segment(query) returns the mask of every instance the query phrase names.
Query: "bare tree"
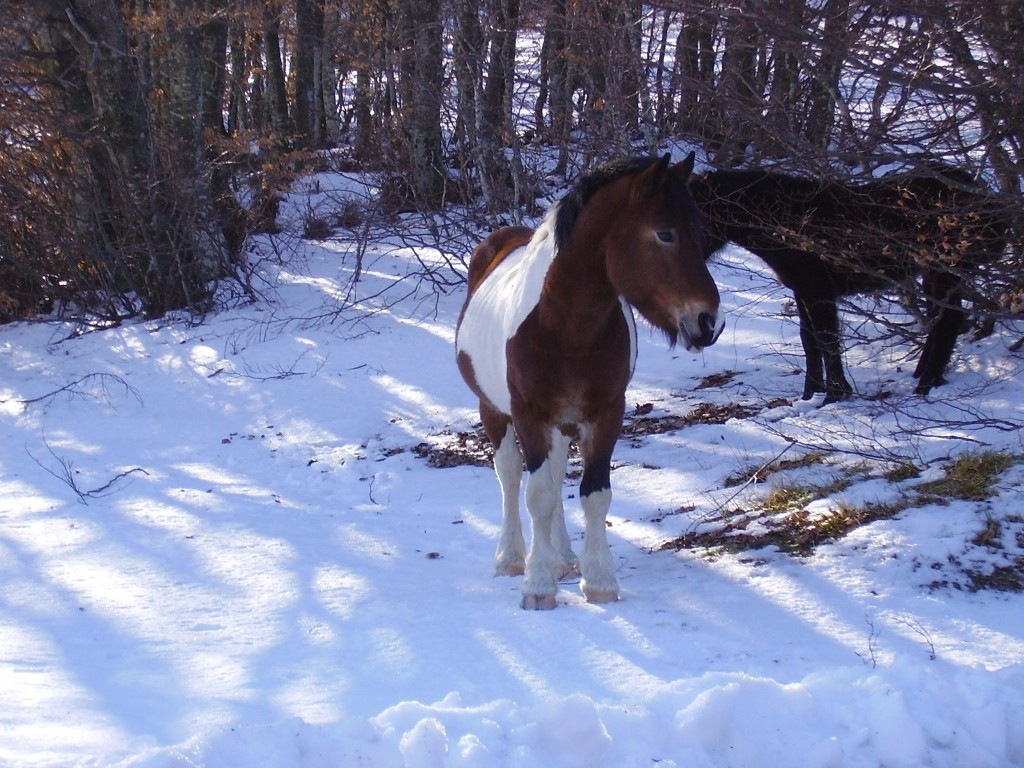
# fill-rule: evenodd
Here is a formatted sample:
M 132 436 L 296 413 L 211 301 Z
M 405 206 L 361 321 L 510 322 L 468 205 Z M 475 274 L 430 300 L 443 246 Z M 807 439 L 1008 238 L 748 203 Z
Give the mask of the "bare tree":
M 326 139 L 327 122 L 325 108 L 323 79 L 325 75 L 324 47 L 325 9 L 323 0 L 295 0 L 296 34 L 294 65 L 294 114 L 295 132 L 301 145 L 311 148 L 320 148 Z
M 412 188 L 416 204 L 435 208 L 443 202 L 446 186 L 446 166 L 443 158 L 440 122 L 443 74 L 442 20 L 440 0 L 397 0 L 397 39 L 400 61 L 399 91 L 401 99 L 401 117 L 400 126 L 403 140 L 404 160 L 411 176 Z
M 265 103 L 269 118 L 269 124 L 277 141 L 283 141 L 290 131 L 291 125 L 288 109 L 288 100 L 286 88 L 281 40 L 281 24 L 282 8 L 280 0 L 267 0 L 263 7 L 263 54 L 265 61 Z

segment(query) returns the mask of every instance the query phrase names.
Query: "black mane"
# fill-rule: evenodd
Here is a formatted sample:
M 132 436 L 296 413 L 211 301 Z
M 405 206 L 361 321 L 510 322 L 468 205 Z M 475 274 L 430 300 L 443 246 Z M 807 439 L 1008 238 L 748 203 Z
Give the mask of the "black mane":
M 644 172 L 660 160 L 656 156 L 637 156 L 613 161 L 599 167 L 580 179 L 573 188 L 558 204 L 555 226 L 555 237 L 556 247 L 560 249 L 568 242 L 576 221 L 583 208 L 596 192 L 626 175 Z M 675 177 L 669 174 L 670 184 L 677 184 L 680 189 L 671 189 L 672 198 L 683 201 L 690 198 L 685 186 L 675 181 Z M 697 213 L 695 207 L 690 221 L 697 222 Z

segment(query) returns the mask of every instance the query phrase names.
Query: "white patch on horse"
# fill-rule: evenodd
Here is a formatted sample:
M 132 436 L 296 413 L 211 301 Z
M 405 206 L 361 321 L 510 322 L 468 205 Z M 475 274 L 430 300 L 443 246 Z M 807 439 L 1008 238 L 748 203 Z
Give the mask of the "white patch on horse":
M 557 581 L 561 576 L 561 558 L 555 544 L 555 526 L 563 524 L 564 518 L 556 522 L 556 516 L 563 513 L 561 501 L 562 480 L 556 482 L 552 468 L 553 463 L 561 465 L 560 460 L 554 460 L 549 456 L 538 469 L 528 476 L 526 490 L 526 504 L 532 520 L 532 537 L 530 550 L 526 562 L 525 577 L 521 585 L 523 607 L 529 609 L 550 609 L 555 607 L 555 596 L 557 592 Z
M 466 308 L 456 339 L 456 349 L 470 358 L 477 385 L 492 406 L 507 414 L 511 413 L 511 399 L 507 379 L 506 344 L 533 309 L 538 305 L 545 279 L 555 256 L 554 225 L 559 205 L 555 205 L 549 211 L 528 244 L 509 253 L 478 287 Z
M 585 523 L 584 546 L 580 558 L 581 588 L 588 602 L 597 603 L 615 602 L 619 596 L 619 587 L 615 573 L 615 563 L 610 551 L 607 538 L 606 521 L 612 497 L 611 489 L 603 489 L 582 497 L 581 502 L 584 511 Z

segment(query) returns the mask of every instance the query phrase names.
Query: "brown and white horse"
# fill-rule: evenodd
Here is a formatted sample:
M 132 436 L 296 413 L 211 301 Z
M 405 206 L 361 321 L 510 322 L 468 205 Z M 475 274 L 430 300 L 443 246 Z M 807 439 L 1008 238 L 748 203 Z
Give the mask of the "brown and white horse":
M 458 368 L 479 400 L 482 424 L 495 449 L 494 463 L 503 497 L 503 524 L 495 558 L 497 574 L 523 574 L 523 608 L 553 609 L 559 580 L 579 569 L 583 594 L 589 602 L 617 601 L 619 589 L 606 536 L 606 516 L 611 500 L 609 464 L 622 425 L 626 390 L 636 359 L 636 337 L 631 305 L 674 344 L 679 339 L 692 352 L 714 343 L 724 324 L 719 314 L 719 292 L 707 268 L 698 212 L 687 187 L 694 163 L 692 155 L 670 167 L 670 157 L 633 159 L 611 164 L 582 179 L 545 217 L 539 228 L 507 227 L 493 233 L 474 250 L 469 267 L 469 293 L 459 320 L 456 341 Z M 585 519 L 585 539 L 579 562 L 572 551 L 564 519 L 562 496 L 569 442 L 576 439 L 584 462 L 579 492 Z M 518 510 L 524 458 L 527 471 L 526 504 L 534 526 L 528 558 Z

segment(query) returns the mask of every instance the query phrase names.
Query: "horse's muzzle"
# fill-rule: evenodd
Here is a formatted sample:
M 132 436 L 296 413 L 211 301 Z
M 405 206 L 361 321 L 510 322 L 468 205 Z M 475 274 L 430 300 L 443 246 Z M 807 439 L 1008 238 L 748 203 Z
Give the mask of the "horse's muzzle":
M 696 321 L 696 327 L 692 327 L 684 320 L 680 322 L 680 330 L 688 351 L 698 351 L 713 344 L 724 330 L 725 322 L 723 317 L 715 313 L 705 311 L 698 314 Z

